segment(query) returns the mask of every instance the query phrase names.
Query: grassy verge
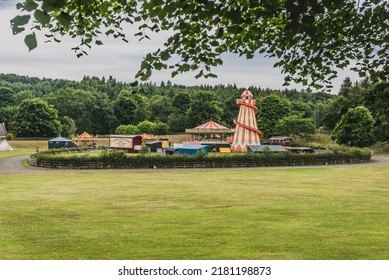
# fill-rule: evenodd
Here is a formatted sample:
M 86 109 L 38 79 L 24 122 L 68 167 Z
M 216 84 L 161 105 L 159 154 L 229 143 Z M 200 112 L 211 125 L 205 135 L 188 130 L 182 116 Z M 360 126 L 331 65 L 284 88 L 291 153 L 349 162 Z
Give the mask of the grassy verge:
M 17 176 L 0 174 L 0 259 L 389 259 L 389 212 L 388 165 L 370 166 L 280 170 L 173 171 L 153 172 L 23 174 Z
M 5 158 L 22 155 L 26 155 L 30 154 L 35 153 L 35 149 L 27 148 L 17 148 L 19 149 L 15 149 L 12 151 L 1 151 L 0 154 L 0 160 Z
M 0 154 L 0 159 L 15 156 L 32 154 L 36 152 L 35 151 L 36 147 L 39 147 L 40 150 L 46 150 L 47 148 L 47 141 L 40 140 L 38 141 L 21 141 L 9 140 L 8 142 L 14 150 L 12 151 L 1 151 Z

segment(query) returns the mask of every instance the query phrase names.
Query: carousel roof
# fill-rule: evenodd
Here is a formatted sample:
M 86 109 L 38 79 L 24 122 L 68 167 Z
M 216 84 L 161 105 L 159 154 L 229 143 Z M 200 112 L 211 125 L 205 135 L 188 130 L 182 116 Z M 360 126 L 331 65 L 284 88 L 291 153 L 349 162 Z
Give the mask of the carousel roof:
M 228 128 L 213 121 L 211 117 L 209 122 L 202 124 L 194 128 L 194 129 L 198 129 L 200 130 L 204 129 L 205 130 L 216 129 L 220 130 L 221 129 L 225 129 L 227 130 Z
M 93 138 L 93 136 L 92 136 L 86 132 L 84 132 L 78 136 L 78 138 L 82 138 L 86 139 L 87 138 Z
M 141 135 L 143 140 L 154 140 L 157 138 L 153 135 L 144 133 Z

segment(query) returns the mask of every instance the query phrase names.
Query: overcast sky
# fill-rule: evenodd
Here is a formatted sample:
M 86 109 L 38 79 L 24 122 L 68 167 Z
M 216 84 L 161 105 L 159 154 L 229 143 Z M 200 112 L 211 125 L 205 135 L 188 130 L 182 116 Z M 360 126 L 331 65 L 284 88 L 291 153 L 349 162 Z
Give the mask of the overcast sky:
M 134 76 L 138 70 L 143 57 L 149 52 L 158 49 L 163 43 L 166 38 L 161 34 L 154 35 L 151 41 L 144 40 L 140 42 L 130 32 L 128 36 L 129 44 L 119 40 L 103 38 L 104 46 L 93 46 L 88 52 L 88 56 L 77 58 L 71 48 L 77 46 L 78 42 L 65 38 L 60 44 L 54 43 L 44 43 L 45 38 L 38 34 L 38 47 L 30 52 L 24 43 L 24 35 L 13 35 L 10 26 L 10 21 L 18 12 L 15 7 L 17 0 L 0 1 L 0 73 L 12 73 L 34 77 L 68 79 L 79 81 L 85 75 L 103 77 L 112 76 L 120 81 L 131 82 L 135 80 Z M 170 72 L 155 71 L 150 80 L 154 82 L 169 81 L 176 84 L 188 85 L 211 84 L 235 84 L 240 87 L 257 86 L 264 88 L 283 89 L 282 85 L 284 77 L 279 68 L 273 68 L 274 60 L 258 56 L 250 60 L 231 54 L 222 56 L 225 65 L 215 68 L 214 72 L 219 77 L 215 79 L 195 79 L 193 73 L 188 73 L 171 78 Z M 344 78 L 348 76 L 354 81 L 358 80 L 356 74 L 344 71 L 334 82 L 333 94 L 337 92 Z M 293 85 L 288 88 L 302 89 L 300 85 Z

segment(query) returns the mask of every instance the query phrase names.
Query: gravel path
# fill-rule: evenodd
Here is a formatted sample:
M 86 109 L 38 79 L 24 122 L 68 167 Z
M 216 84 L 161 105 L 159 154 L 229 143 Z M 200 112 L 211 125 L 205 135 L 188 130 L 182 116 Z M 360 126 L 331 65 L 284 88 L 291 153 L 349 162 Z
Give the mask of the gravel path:
M 136 172 L 140 172 L 138 171 L 147 172 L 165 171 L 169 169 L 95 169 L 91 170 L 85 169 L 54 169 L 31 167 L 27 167 L 23 166 L 22 162 L 27 159 L 28 159 L 28 155 L 19 156 L 11 157 L 0 160 L 0 174 L 13 174 L 36 173 L 48 173 L 71 172 Z M 350 166 L 371 165 L 389 165 L 389 157 L 385 157 L 373 156 L 371 161 L 367 163 L 359 164 L 349 164 L 331 165 L 309 166 L 278 167 L 263 167 L 241 168 L 229 168 L 229 170 L 254 169 L 281 169 L 304 168 L 321 168 L 325 167 L 329 168 Z M 221 168 L 209 169 L 189 169 L 182 169 L 188 171 L 199 171 L 222 170 L 226 170 Z M 181 169 L 170 169 L 173 170 L 183 170 Z

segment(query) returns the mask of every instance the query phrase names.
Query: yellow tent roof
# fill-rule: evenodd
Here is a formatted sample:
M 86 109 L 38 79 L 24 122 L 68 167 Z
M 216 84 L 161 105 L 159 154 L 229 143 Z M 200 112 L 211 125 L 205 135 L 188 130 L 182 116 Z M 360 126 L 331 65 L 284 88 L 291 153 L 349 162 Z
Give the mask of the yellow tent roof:
M 144 134 L 141 135 L 143 140 L 153 140 L 157 138 L 153 135 L 144 133 Z
M 93 138 L 93 136 L 92 136 L 86 132 L 84 132 L 77 137 L 82 138 Z

